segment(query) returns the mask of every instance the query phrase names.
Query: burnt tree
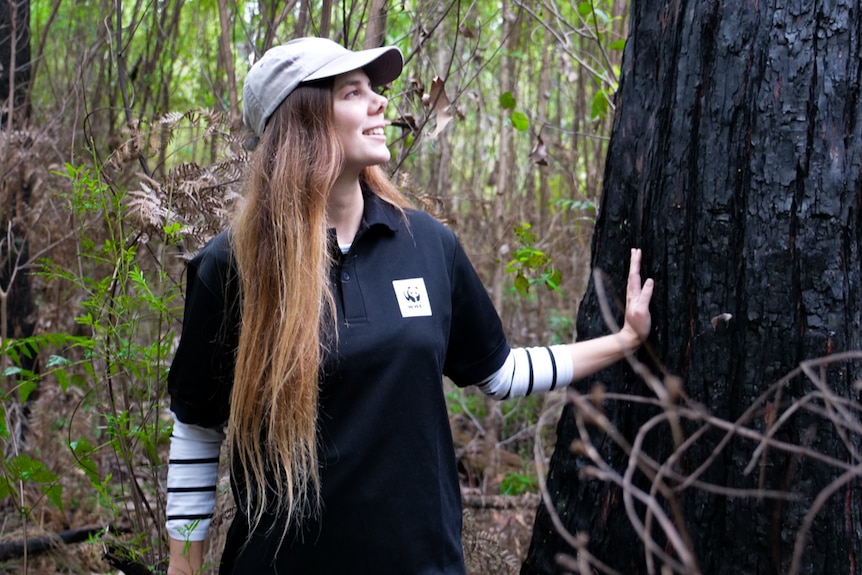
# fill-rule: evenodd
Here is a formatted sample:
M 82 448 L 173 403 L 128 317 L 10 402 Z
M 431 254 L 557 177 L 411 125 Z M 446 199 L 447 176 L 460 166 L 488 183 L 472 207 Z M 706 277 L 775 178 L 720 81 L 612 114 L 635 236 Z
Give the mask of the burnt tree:
M 27 115 L 26 105 L 26 95 L 30 80 L 30 0 L 0 0 L 0 125 L 7 125 L 10 110 L 13 114 L 13 125 L 19 123 L 21 119 Z
M 24 127 L 28 114 L 27 94 L 30 87 L 30 0 L 0 0 L 0 338 L 19 338 L 32 335 L 35 324 L 33 317 L 35 308 L 27 267 L 30 263 L 28 233 L 33 193 L 39 179 L 40 159 L 33 156 L 34 134 Z M 21 367 L 31 371 L 35 369 L 35 360 L 32 355 L 22 358 Z
M 606 271 L 608 286 L 623 286 L 629 247 L 644 247 L 644 275 L 656 278 L 650 350 L 637 354 L 657 374 L 659 364 L 680 378 L 684 395 L 673 404 L 692 408 L 680 417 L 683 438 L 692 440 L 677 449 L 666 421 L 643 434 L 643 451 L 664 467 L 662 481 L 668 489 L 653 496 L 680 534 L 672 542 L 637 499 L 628 506 L 645 526 L 634 528 L 621 483 L 595 474 L 596 461 L 569 447 L 583 436 L 576 425 L 579 410 L 569 404 L 558 425 L 558 440 L 547 478 L 549 494 L 567 532 L 587 534 L 586 552 L 621 574 L 659 573 L 662 563 L 676 572 L 715 574 L 859 573 L 862 568 L 862 505 L 858 382 L 862 379 L 862 362 L 849 351 L 862 349 L 862 214 L 862 69 L 862 9 L 856 0 L 809 0 L 728 2 L 695 0 L 641 0 L 634 2 L 606 168 L 601 207 L 592 246 L 592 268 Z M 633 442 L 640 427 L 663 412 L 661 407 L 603 396 L 605 414 L 626 440 L 621 441 L 588 425 L 600 461 L 623 474 L 630 458 L 618 445 Z M 550 514 L 541 506 L 522 575 L 560 572 L 557 555 L 578 555 L 553 526 Z M 608 392 L 655 397 L 650 387 L 625 364 L 596 375 L 577 392 L 602 382 Z M 605 333 L 595 273 L 578 314 L 578 334 L 581 339 Z M 631 474 L 631 486 L 648 492 L 656 477 L 644 465 Z M 694 474 L 700 481 L 734 490 L 722 493 L 682 482 Z M 682 567 L 677 541 L 693 552 L 692 563 Z M 794 371 L 803 361 L 828 358 L 806 373 Z M 653 537 L 656 545 L 646 554 L 643 534 Z M 737 423 L 737 428 L 719 429 L 717 419 Z M 765 433 L 775 440 L 764 450 Z

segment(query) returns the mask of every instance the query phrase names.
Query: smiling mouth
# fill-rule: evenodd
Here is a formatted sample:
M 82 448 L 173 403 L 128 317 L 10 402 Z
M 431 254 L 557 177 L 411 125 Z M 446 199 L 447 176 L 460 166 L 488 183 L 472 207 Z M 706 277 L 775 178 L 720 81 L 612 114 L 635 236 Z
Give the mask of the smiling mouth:
M 383 127 L 377 127 L 363 132 L 364 135 L 378 136 L 382 136 L 384 135 L 384 131 Z

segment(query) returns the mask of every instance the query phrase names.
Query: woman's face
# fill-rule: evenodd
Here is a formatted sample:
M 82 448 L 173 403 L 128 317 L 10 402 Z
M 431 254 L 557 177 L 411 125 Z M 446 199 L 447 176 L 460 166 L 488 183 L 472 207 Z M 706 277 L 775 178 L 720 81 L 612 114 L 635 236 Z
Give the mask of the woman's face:
M 336 77 L 333 86 L 333 115 L 335 130 L 343 149 L 345 165 L 344 170 L 359 173 L 363 168 L 384 163 L 391 159 L 384 132 L 385 123 L 383 113 L 388 100 L 374 91 L 366 74 L 361 70 L 355 70 Z

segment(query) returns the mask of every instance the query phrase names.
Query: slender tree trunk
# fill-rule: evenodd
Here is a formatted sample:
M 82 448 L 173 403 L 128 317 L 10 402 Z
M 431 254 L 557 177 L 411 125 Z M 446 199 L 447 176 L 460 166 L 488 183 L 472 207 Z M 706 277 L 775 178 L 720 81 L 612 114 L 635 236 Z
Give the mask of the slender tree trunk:
M 504 109 L 499 116 L 499 146 L 495 176 L 494 216 L 492 225 L 493 246 L 503 246 L 508 229 L 508 222 L 511 216 L 510 208 L 517 205 L 511 196 L 513 188 L 511 178 L 511 170 L 513 150 L 512 127 L 506 125 Z M 485 396 L 486 415 L 483 421 L 485 450 L 489 457 L 483 473 L 485 488 L 494 476 L 499 466 L 499 454 L 496 447 L 500 437 L 502 422 L 502 413 L 498 402 Z M 509 0 L 502 0 L 502 40 L 505 47 L 500 56 L 500 81 L 501 93 L 513 90 L 513 70 L 514 64 L 508 53 L 516 43 L 518 22 L 516 12 L 511 11 Z M 492 298 L 497 310 L 503 310 L 504 261 L 494 264 L 491 284 Z
M 299 0 L 299 12 L 294 30 L 294 36 L 297 37 L 306 36 L 309 24 L 310 0 Z
M 630 246 L 645 249 L 644 273 L 658 280 L 652 308 L 655 328 L 648 344 L 667 371 L 678 376 L 690 401 L 677 401 L 737 425 L 728 431 L 692 412 L 681 414 L 681 435 L 692 442 L 677 450 L 668 425 L 662 423 L 643 435 L 639 448 L 658 463 L 669 462 L 660 479 L 633 468 L 629 481 L 603 481 L 590 474 L 597 462 L 571 452 L 572 441 L 585 439 L 576 424 L 586 409 L 569 406 L 561 418 L 547 485 L 562 525 L 570 532 L 587 534 L 589 553 L 619 572 L 636 575 L 667 565 L 672 572 L 716 574 L 859 573 L 862 553 L 862 493 L 860 489 L 859 360 L 838 360 L 775 384 L 804 361 L 862 348 L 862 215 L 862 69 L 860 63 L 862 12 L 857 2 L 836 0 L 744 3 L 648 0 L 634 3 L 598 222 L 593 240 L 592 266 L 607 272 L 608 285 L 622 292 Z M 545 509 L 540 508 L 523 574 L 557 573 L 556 555 L 576 553 L 559 535 Z M 662 416 L 659 407 L 607 398 L 604 413 L 630 445 L 648 419 Z M 579 392 L 601 382 L 612 392 L 653 396 L 649 388 L 624 365 L 618 365 L 576 387 Z M 602 478 L 623 478 L 629 459 L 613 437 L 586 426 L 606 468 Z M 580 339 L 605 333 L 594 274 L 577 319 Z M 640 488 L 655 505 L 648 517 L 642 504 L 627 501 Z M 681 480 L 695 478 L 732 491 L 720 493 Z M 777 442 L 765 449 L 757 435 L 769 431 Z M 681 567 L 682 548 L 693 552 L 688 568 Z M 767 490 L 791 493 L 790 501 L 770 497 Z M 648 532 L 657 545 L 647 553 L 642 537 Z M 657 523 L 662 513 L 672 521 L 672 530 Z M 634 529 L 632 515 L 645 524 Z M 648 492 L 655 485 L 668 490 Z
M 332 25 L 332 0 L 322 0 L 321 15 L 320 17 L 319 36 L 326 38 L 330 36 Z
M 368 20 L 365 32 L 364 44 L 363 47 L 367 49 L 376 47 L 383 46 L 385 42 L 385 38 L 388 4 L 388 0 L 371 0 Z
M 231 36 L 231 31 L 233 23 L 226 0 L 218 0 L 219 19 L 220 23 L 219 54 L 224 67 L 230 109 L 228 113 L 231 130 L 237 130 L 241 129 L 242 121 L 237 91 L 233 53 L 233 46 Z
M 531 171 L 536 173 L 530 180 L 537 189 L 532 195 L 535 202 L 534 210 L 537 229 L 545 231 L 550 220 L 549 189 L 546 166 L 548 158 L 539 156 L 534 156 L 531 162 Z M 538 105 L 532 131 L 536 135 L 533 144 L 534 149 L 538 146 L 540 141 L 546 146 L 546 141 L 549 137 L 544 130 L 548 120 L 548 107 L 551 91 L 551 71 L 554 65 L 553 57 L 551 55 L 551 61 L 546 60 L 539 63 L 538 98 Z M 540 37 L 543 45 L 551 41 L 547 32 L 543 31 Z
M 500 109 L 499 124 L 499 143 L 497 151 L 496 169 L 493 175 L 495 192 L 494 202 L 493 237 L 495 246 L 503 245 L 508 234 L 509 206 L 513 204 L 511 196 L 511 170 L 513 155 L 512 127 L 507 124 L 506 118 L 508 111 Z M 508 54 L 516 42 L 518 24 L 516 13 L 511 10 L 509 0 L 502 0 L 502 32 L 505 49 L 500 52 L 500 93 L 511 92 L 513 84 L 513 68 L 514 64 Z M 502 295 L 503 291 L 504 265 L 495 265 L 491 288 L 493 300 L 497 309 L 501 311 L 503 304 Z

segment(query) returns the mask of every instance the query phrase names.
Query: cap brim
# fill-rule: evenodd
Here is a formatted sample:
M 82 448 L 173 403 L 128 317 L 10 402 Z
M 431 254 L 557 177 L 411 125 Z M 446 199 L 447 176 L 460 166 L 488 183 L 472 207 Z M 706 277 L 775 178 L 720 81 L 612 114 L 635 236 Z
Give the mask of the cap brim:
M 353 52 L 347 52 L 326 64 L 305 78 L 303 82 L 325 79 L 363 68 L 368 75 L 372 85 L 377 86 L 392 82 L 401 74 L 403 66 L 403 57 L 399 49 L 393 46 L 389 46 Z

